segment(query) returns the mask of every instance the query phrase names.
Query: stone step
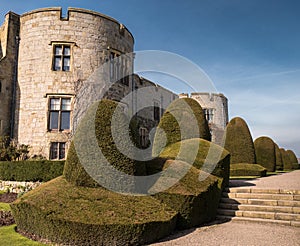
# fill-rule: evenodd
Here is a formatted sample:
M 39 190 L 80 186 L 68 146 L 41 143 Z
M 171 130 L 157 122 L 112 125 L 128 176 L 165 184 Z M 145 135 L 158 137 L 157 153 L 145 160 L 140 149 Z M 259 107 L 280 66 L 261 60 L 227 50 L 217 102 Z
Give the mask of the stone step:
M 229 193 L 223 192 L 222 197 L 229 198 L 233 198 L 252 199 L 259 199 L 278 200 L 289 200 L 294 201 L 292 200 L 299 201 L 300 201 L 300 195 L 286 194 L 277 194 L 259 193 Z
M 252 199 L 240 198 L 226 198 L 222 197 L 220 200 L 220 203 L 233 204 L 248 204 L 253 205 L 272 206 L 285 206 L 296 207 L 300 207 L 300 201 L 290 200 L 280 200 L 272 199 L 274 200 L 266 199 L 258 199 L 250 198 Z
M 236 204 L 220 203 L 219 206 L 220 209 L 236 210 L 243 211 L 261 211 L 270 212 L 287 213 L 300 214 L 300 207 L 296 207 L 280 206 L 263 206 L 243 204 Z
M 216 219 L 222 221 L 231 221 L 229 220 L 236 221 L 247 222 L 264 223 L 277 224 L 282 225 L 286 225 L 291 226 L 300 227 L 300 222 L 298 221 L 279 220 L 265 219 L 257 218 L 239 217 L 235 217 L 218 215 Z
M 222 209 L 218 209 L 218 214 L 221 215 L 236 217 L 258 218 L 264 219 L 279 220 L 295 221 L 299 221 L 300 223 L 300 214 L 285 213 L 275 212 L 255 211 L 246 211 L 236 210 Z
M 237 193 L 253 193 L 276 194 L 285 194 L 296 195 L 300 195 L 300 190 L 296 190 L 278 189 L 270 189 L 256 188 L 246 187 L 238 188 L 234 187 L 236 188 L 225 188 L 224 192 Z

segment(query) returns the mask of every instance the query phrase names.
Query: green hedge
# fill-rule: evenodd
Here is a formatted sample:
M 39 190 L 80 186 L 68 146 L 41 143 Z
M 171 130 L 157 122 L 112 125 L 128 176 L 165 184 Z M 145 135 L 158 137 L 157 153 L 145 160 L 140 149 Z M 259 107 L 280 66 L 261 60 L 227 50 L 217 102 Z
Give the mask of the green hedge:
M 224 148 L 230 152 L 230 164 L 241 163 L 256 163 L 255 156 L 255 151 L 252 137 L 246 122 L 240 117 L 236 117 L 231 120 L 228 124 L 226 128 L 225 135 L 225 141 Z
M 16 222 L 18 230 L 32 234 L 51 241 L 55 243 L 60 243 L 64 245 L 144 245 L 155 241 L 170 234 L 176 226 L 177 212 L 153 198 L 149 196 L 127 196 L 112 192 L 103 188 L 92 188 L 80 186 L 75 186 L 66 181 L 63 177 L 59 177 L 46 183 L 27 193 L 11 204 L 12 212 Z
M 296 157 L 296 156 L 292 150 L 286 150 L 283 148 L 281 148 L 280 151 L 282 156 L 283 166 L 283 170 L 291 170 L 298 169 L 299 167 L 298 161 Z
M 11 181 L 26 181 L 37 182 L 35 181 L 45 182 L 62 175 L 64 165 L 64 161 L 54 161 L 42 160 L 40 161 L 11 161 L 0 162 L 0 180 Z
M 287 154 L 290 161 L 290 163 L 292 167 L 292 169 L 298 169 L 299 167 L 298 161 L 296 156 L 294 152 L 291 150 L 287 150 Z
M 257 163 L 258 163 L 267 169 L 268 172 L 274 172 L 276 169 L 276 161 L 275 144 L 271 138 L 267 137 L 258 137 L 254 142 L 256 158 Z
M 89 166 L 89 170 L 95 170 L 94 174 L 107 182 L 112 182 L 112 185 L 124 185 L 121 180 L 116 181 L 111 179 L 111 174 L 95 173 L 101 169 L 98 165 L 104 163 L 104 161 L 96 159 L 94 151 L 100 151 L 106 159 L 110 165 L 120 171 L 130 175 L 146 175 L 146 168 L 142 162 L 136 162 L 120 152 L 115 142 L 121 143 L 123 147 L 131 153 L 133 153 L 129 141 L 131 141 L 125 133 L 124 129 L 128 129 L 129 125 L 129 121 L 127 121 L 126 117 L 121 108 L 117 107 L 118 103 L 114 101 L 104 99 L 99 102 L 92 105 L 84 117 L 81 121 L 69 150 L 64 171 L 65 178 L 74 185 L 90 187 L 98 187 L 99 185 L 86 171 L 81 164 L 77 154 L 74 142 L 87 154 L 83 157 Z M 111 128 L 114 114 L 116 117 L 114 123 L 117 128 L 117 139 L 113 139 Z M 89 144 L 96 135 L 96 138 L 99 149 L 93 150 Z
M 121 153 L 116 145 L 116 141 L 120 142 L 131 153 L 131 148 L 125 134 L 124 129 L 129 127 L 124 114 L 116 109 L 117 103 L 109 100 L 103 100 L 98 104 L 94 104 L 81 122 L 69 151 L 64 171 L 64 175 L 48 182 L 25 194 L 11 205 L 18 229 L 58 243 L 77 245 L 141 245 L 150 243 L 170 234 L 176 228 L 189 228 L 214 219 L 221 194 L 222 189 L 229 178 L 229 153 L 221 147 L 200 138 L 184 140 L 168 146 L 163 152 L 168 155 L 168 159 L 174 159 L 178 153 L 178 145 L 184 145 L 180 156 L 184 161 L 180 167 L 187 166 L 191 169 L 186 176 L 182 179 L 176 177 L 178 171 L 173 164 L 178 161 L 169 160 L 163 163 L 164 156 L 153 160 L 154 166 L 153 170 L 146 170 L 145 165 L 153 161 L 137 162 Z M 123 184 L 121 179 L 112 178 L 110 173 L 103 174 L 104 170 L 101 165 L 103 158 L 99 163 L 94 163 L 98 156 L 90 146 L 95 137 L 98 145 L 105 157 L 114 168 L 131 175 L 141 175 L 157 171 L 157 167 L 161 165 L 162 170 L 168 165 L 172 166 L 171 179 L 175 179 L 176 184 L 164 192 L 150 196 L 131 196 L 117 193 L 99 186 L 87 173 L 80 162 L 83 157 L 98 175 L 119 186 L 127 187 L 127 183 Z M 117 123 L 118 139 L 113 140 L 111 130 L 112 123 Z M 149 190 L 153 190 L 165 181 L 164 176 L 160 176 Z M 195 167 L 191 167 L 190 152 L 196 149 L 196 158 Z M 205 169 L 203 165 L 209 151 L 212 155 Z M 76 148 L 80 147 L 87 152 L 87 156 L 82 156 Z M 193 101 L 192 103 L 203 116 L 202 108 Z M 184 122 L 186 112 L 182 109 L 180 121 Z M 117 116 L 116 122 L 112 122 L 113 113 Z M 213 175 L 205 171 L 211 167 Z M 178 132 L 172 133 L 178 137 Z M 190 122 L 186 123 L 187 128 Z M 204 180 L 199 180 L 200 176 Z
M 281 171 L 283 170 L 283 162 L 281 152 L 279 147 L 275 142 L 275 148 L 276 164 L 276 170 Z
M 178 174 L 181 168 L 187 168 L 188 172 L 186 174 L 180 181 L 170 188 L 165 191 L 156 194 L 153 196 L 164 204 L 166 204 L 173 209 L 178 212 L 177 225 L 177 229 L 184 229 L 194 227 L 204 223 L 215 219 L 216 214 L 221 192 L 219 185 L 219 179 L 215 176 L 209 174 L 192 167 L 188 163 L 176 160 L 169 160 L 165 162 L 163 169 L 168 168 L 169 173 L 174 171 L 175 175 L 171 175 L 171 179 Z M 199 180 L 200 175 L 206 176 L 204 180 Z M 157 183 L 159 183 L 159 179 Z
M 196 100 L 189 98 L 180 98 L 171 103 L 169 107 L 167 108 L 160 121 L 155 135 L 153 147 L 152 152 L 154 156 L 158 156 L 164 147 L 182 140 L 196 138 L 201 138 L 210 141 L 211 137 L 207 121 L 205 118 L 202 107 L 200 105 Z
M 262 166 L 258 164 L 239 163 L 237 164 L 232 164 L 230 167 L 230 175 L 231 177 L 238 176 L 254 176 L 265 177 L 267 172 L 267 169 Z
M 166 160 L 170 159 L 174 161 L 174 159 L 183 161 L 188 163 L 198 169 L 216 176 L 222 180 L 222 184 L 221 189 L 229 185 L 229 173 L 230 157 L 229 152 L 220 146 L 208 141 L 198 138 L 190 139 L 175 143 L 165 148 L 159 157 Z M 194 155 L 196 150 L 199 151 Z

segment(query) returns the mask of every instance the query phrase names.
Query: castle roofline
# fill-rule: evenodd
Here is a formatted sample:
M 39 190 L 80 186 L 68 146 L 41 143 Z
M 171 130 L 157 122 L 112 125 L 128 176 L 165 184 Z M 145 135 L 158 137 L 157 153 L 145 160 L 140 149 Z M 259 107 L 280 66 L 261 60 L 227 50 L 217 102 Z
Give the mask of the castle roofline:
M 166 91 L 175 95 L 177 95 L 177 94 L 170 90 L 158 84 L 157 83 L 150 80 L 146 78 L 145 78 L 142 76 L 138 74 L 135 73 L 133 74 L 135 78 L 136 77 L 140 80 L 145 81 L 150 84 L 151 84 L 156 87 L 158 87 Z
M 67 12 L 67 16 L 63 18 L 63 17 L 60 18 L 63 19 L 68 20 L 69 18 L 69 14 L 72 12 L 82 13 L 97 16 L 109 20 L 121 26 L 122 25 L 130 35 L 132 38 L 134 43 L 134 37 L 132 33 L 128 30 L 128 28 L 121 23 L 115 19 L 111 17 L 98 12 L 81 8 L 69 7 Z M 37 13 L 42 12 L 56 11 L 60 12 L 60 16 L 62 16 L 62 9 L 61 7 L 49 7 L 45 8 L 41 8 L 30 11 L 25 13 L 19 16 L 23 17 Z
M 216 93 L 202 92 L 193 92 L 192 91 L 191 96 L 202 95 L 206 95 L 217 96 L 222 97 L 226 99 L 227 99 L 225 95 L 221 93 Z M 180 93 L 183 94 L 189 94 L 187 93 Z
M 14 12 L 10 11 L 9 12 L 5 14 L 5 16 L 8 15 L 13 15 L 17 17 L 20 17 L 20 15 Z

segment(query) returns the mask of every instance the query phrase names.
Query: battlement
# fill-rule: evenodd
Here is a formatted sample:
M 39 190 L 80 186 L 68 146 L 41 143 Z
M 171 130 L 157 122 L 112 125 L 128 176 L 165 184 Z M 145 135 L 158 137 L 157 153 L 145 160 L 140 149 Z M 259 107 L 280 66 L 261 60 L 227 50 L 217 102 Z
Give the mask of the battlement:
M 62 8 L 60 7 L 49 7 L 47 8 L 42 8 L 33 10 L 25 13 L 20 16 L 22 18 L 31 18 L 35 15 L 41 13 L 45 14 L 44 15 L 44 16 L 55 15 L 59 20 L 64 21 L 69 21 L 72 15 L 75 19 L 77 14 L 83 14 L 87 16 L 102 18 L 112 22 L 118 25 L 119 25 L 120 31 L 126 30 L 131 37 L 134 42 L 134 37 L 133 35 L 124 25 L 113 18 L 98 12 L 90 10 L 79 8 L 69 7 L 67 11 L 66 16 L 63 16 Z

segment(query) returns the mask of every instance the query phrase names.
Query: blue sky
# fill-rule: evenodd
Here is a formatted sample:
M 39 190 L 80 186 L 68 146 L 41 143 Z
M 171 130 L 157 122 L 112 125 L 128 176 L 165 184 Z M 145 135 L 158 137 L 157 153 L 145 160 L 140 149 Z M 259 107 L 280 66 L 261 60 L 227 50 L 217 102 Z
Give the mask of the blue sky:
M 62 1 L 36 0 L 12 0 L 0 2 L 0 14 L 4 19 L 4 14 L 11 10 L 20 14 L 33 9 L 52 6 L 62 6 L 65 12 L 67 7 L 79 7 L 94 10 L 113 17 L 128 27 L 135 37 L 135 50 L 161 50 L 176 53 L 194 62 L 204 70 L 212 80 L 218 91 L 225 94 L 229 100 L 230 119 L 236 116 L 242 116 L 247 122 L 254 138 L 264 135 L 269 136 L 282 147 L 294 150 L 300 158 L 300 33 L 299 29 L 300 17 L 300 1 L 296 0 L 213 0 L 153 0 L 149 1 L 135 0 L 117 0 L 103 1 L 87 0 L 83 1 L 67 0 Z M 179 87 L 167 81 L 164 85 L 177 92 L 181 92 Z

